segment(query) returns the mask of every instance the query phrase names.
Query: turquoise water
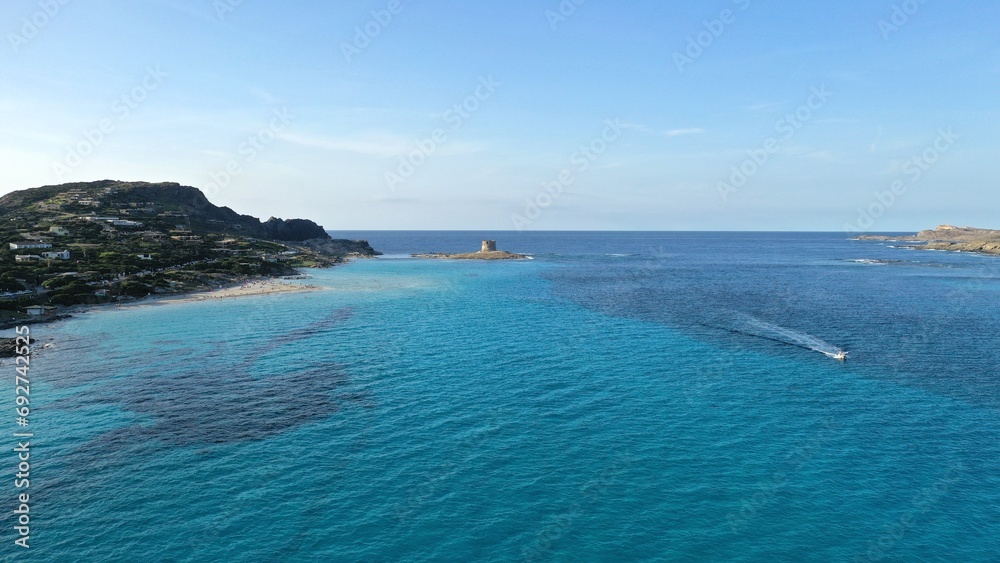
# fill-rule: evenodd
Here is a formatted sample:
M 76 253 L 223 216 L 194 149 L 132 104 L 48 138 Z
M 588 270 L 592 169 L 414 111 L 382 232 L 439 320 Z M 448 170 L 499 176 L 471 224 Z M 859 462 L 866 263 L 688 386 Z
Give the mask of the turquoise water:
M 15 551 L 10 524 L 1 553 L 26 561 L 510 561 L 725 560 L 758 561 L 995 561 L 1000 543 L 1000 420 L 997 414 L 1000 260 L 971 255 L 909 251 L 832 234 L 498 233 L 501 248 L 534 253 L 534 261 L 456 262 L 406 259 L 410 251 L 454 251 L 478 247 L 479 233 L 364 233 L 387 257 L 309 273 L 326 291 L 96 311 L 68 322 L 34 327 L 41 348 L 32 363 L 32 548 Z M 848 363 L 836 362 L 809 346 L 816 343 L 852 352 Z M 14 507 L 14 487 L 7 486 L 0 501 Z

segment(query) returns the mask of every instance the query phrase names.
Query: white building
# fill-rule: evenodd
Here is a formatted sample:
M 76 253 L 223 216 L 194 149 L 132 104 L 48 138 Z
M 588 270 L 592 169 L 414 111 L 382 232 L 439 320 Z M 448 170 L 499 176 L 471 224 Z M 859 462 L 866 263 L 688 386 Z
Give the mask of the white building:
M 25 241 L 21 242 L 9 243 L 9 250 L 37 249 L 51 248 L 52 244 L 48 243 L 33 241 Z
M 49 313 L 55 309 L 55 307 L 49 306 L 31 306 L 24 308 L 28 315 L 33 316 L 39 316 L 44 315 Z
M 71 233 L 66 228 L 59 226 L 50 226 L 49 232 L 57 236 L 69 236 Z
M 46 252 L 42 253 L 42 257 L 49 259 L 70 260 L 70 252 L 67 250 L 57 252 Z
M 38 255 L 15 255 L 15 262 L 21 262 L 38 261 L 42 260 L 42 257 Z
M 116 226 L 133 227 L 139 227 L 143 226 L 143 223 L 135 221 L 122 219 L 111 220 L 111 224 Z

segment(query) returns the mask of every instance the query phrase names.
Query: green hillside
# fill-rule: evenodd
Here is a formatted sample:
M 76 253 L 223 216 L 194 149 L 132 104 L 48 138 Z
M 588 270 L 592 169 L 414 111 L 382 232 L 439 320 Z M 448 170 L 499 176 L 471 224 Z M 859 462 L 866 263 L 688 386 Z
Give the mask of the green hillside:
M 364 241 L 333 240 L 320 225 L 306 219 L 259 219 L 210 203 L 199 189 L 174 183 L 104 181 L 66 184 L 16 191 L 0 197 L 0 310 L 9 317 L 28 304 L 70 305 L 130 299 L 151 294 L 181 293 L 230 283 L 247 277 L 295 275 L 297 267 L 326 267 L 355 256 L 372 256 L 379 254 Z

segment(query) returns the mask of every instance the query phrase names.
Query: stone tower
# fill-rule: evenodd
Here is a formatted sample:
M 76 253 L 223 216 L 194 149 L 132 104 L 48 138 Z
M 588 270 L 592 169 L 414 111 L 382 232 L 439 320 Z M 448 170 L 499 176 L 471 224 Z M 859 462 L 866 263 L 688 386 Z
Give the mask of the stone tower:
M 492 252 L 496 251 L 496 240 L 483 240 L 482 245 L 481 252 Z

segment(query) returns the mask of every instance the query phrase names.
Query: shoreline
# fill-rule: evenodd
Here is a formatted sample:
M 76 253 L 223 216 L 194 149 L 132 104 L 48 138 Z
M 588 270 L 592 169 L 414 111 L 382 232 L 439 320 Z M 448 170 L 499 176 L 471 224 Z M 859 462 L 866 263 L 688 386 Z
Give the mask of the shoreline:
M 297 293 L 315 291 L 321 291 L 327 288 L 314 285 L 292 284 L 278 282 L 271 279 L 253 280 L 212 289 L 202 290 L 186 293 L 149 296 L 131 302 L 102 304 L 98 307 L 113 306 L 117 308 L 151 305 L 198 302 L 213 300 L 278 294 L 283 293 Z
M 970 227 L 957 227 L 949 225 L 941 225 L 932 230 L 925 230 L 913 235 L 860 235 L 851 240 L 912 243 L 904 246 L 918 250 L 934 250 L 952 252 L 972 253 L 993 256 L 1000 255 L 1000 231 Z
M 80 314 L 113 309 L 210 301 L 214 300 L 271 295 L 286 293 L 298 293 L 318 291 L 329 289 L 318 285 L 283 283 L 277 278 L 251 278 L 245 280 L 223 285 L 215 288 L 205 288 L 193 291 L 173 294 L 157 294 L 122 302 L 114 302 L 87 304 L 81 304 L 58 308 L 52 315 L 0 322 L 0 330 L 8 330 L 18 326 L 48 324 L 71 319 Z
M 1000 243 L 990 242 L 957 242 L 912 240 L 896 237 L 877 238 L 873 235 L 851 239 L 857 241 L 880 242 L 890 242 L 913 243 L 905 244 L 896 247 L 921 251 L 935 251 L 951 253 L 962 253 L 996 257 L 1000 255 Z

